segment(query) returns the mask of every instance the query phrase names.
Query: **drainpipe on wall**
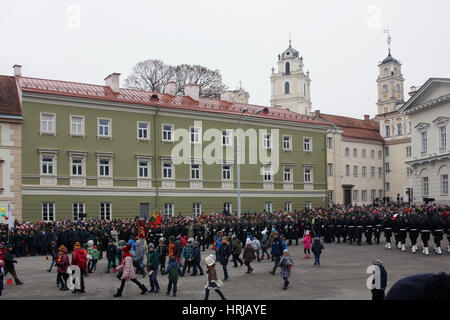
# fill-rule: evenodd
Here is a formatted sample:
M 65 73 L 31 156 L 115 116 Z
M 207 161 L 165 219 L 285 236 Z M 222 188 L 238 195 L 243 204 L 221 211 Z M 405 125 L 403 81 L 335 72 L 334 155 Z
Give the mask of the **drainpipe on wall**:
M 155 205 L 155 210 L 159 213 L 158 201 L 159 195 L 159 189 L 158 182 L 159 184 L 158 171 L 159 173 L 158 166 L 158 148 L 159 142 L 157 132 L 158 124 L 157 119 L 160 109 L 159 105 L 158 107 L 157 105 L 157 110 L 155 114 L 154 115 L 154 130 L 153 135 L 155 143 L 154 144 L 154 154 L 155 162 L 153 166 L 153 171 L 156 190 Z

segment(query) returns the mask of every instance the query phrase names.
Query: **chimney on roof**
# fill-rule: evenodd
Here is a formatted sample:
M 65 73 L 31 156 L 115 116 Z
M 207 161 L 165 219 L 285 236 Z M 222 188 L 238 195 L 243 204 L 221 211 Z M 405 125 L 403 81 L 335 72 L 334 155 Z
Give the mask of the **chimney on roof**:
M 120 88 L 120 73 L 113 73 L 111 74 L 105 78 L 105 85 L 109 87 L 112 91 L 118 93 Z
M 370 115 L 365 114 L 364 117 L 364 121 L 366 121 L 366 122 L 370 120 Z
M 415 86 L 411 86 L 410 88 L 410 92 L 408 93 L 410 97 L 414 96 L 417 92 L 419 89 L 419 88 Z
M 22 77 L 22 65 L 17 65 L 17 64 L 13 66 L 14 72 L 14 76 L 17 77 Z
M 176 82 L 174 81 L 168 81 L 164 86 L 164 93 L 171 95 L 176 95 Z
M 220 96 L 220 100 L 225 101 L 232 103 L 234 102 L 233 95 L 234 97 L 234 92 L 232 91 L 225 91 L 223 92 L 222 92 Z
M 187 84 L 184 89 L 185 96 L 189 96 L 190 97 L 194 100 L 198 101 L 199 99 L 199 85 L 195 84 Z

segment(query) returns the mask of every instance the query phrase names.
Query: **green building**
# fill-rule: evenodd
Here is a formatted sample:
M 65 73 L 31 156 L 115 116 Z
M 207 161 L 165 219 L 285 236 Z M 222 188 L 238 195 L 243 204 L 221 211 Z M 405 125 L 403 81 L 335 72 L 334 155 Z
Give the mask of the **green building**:
M 236 212 L 238 208 L 237 148 L 239 150 L 242 212 L 268 210 L 293 210 L 326 205 L 326 154 L 325 141 L 328 125 L 310 117 L 279 108 L 255 106 L 236 101 L 230 92 L 225 92 L 219 100 L 199 98 L 199 88 L 195 85 L 185 86 L 186 96 L 174 96 L 174 83 L 167 83 L 164 94 L 123 88 L 119 88 L 119 74 L 112 74 L 106 78 L 105 86 L 23 77 L 20 70 L 15 76 L 20 88 L 23 110 L 22 217 L 24 221 L 52 220 L 81 217 L 108 219 L 149 215 L 154 211 L 169 215 L 182 213 L 189 216 L 204 213 L 229 211 Z M 235 139 L 239 126 L 246 138 Z

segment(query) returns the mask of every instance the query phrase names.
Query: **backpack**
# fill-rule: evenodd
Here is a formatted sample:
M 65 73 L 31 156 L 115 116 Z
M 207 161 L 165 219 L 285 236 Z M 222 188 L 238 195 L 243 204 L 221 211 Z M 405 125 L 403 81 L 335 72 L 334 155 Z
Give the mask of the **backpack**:
M 177 281 L 179 276 L 178 271 L 178 267 L 173 266 L 170 270 L 168 276 L 169 280 L 173 281 Z

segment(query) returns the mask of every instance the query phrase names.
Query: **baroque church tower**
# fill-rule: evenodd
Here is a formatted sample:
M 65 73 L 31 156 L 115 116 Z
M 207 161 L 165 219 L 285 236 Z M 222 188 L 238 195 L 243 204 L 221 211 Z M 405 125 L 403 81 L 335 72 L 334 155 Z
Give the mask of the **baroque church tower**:
M 305 74 L 303 70 L 303 57 L 299 57 L 299 52 L 291 47 L 291 41 L 289 41 L 289 46 L 283 53 L 278 55 L 278 68 L 276 74 L 274 68 L 272 68 L 271 81 L 271 106 L 287 109 L 302 114 L 311 114 L 311 108 L 310 83 L 309 70 Z

